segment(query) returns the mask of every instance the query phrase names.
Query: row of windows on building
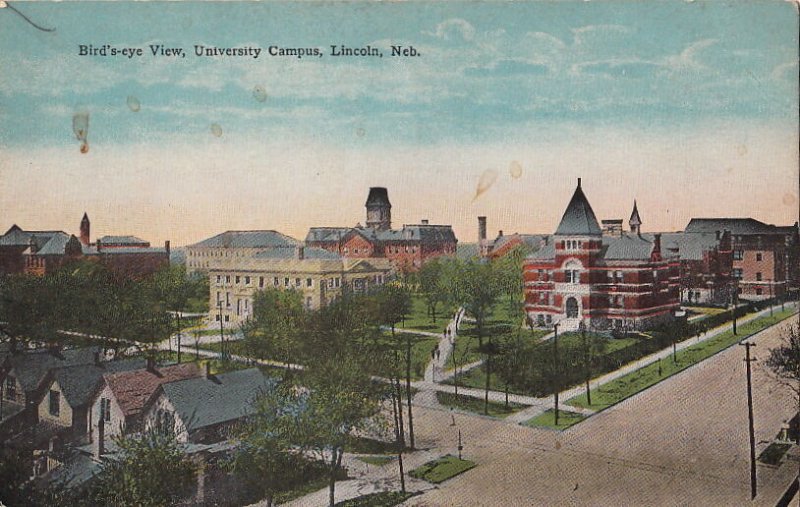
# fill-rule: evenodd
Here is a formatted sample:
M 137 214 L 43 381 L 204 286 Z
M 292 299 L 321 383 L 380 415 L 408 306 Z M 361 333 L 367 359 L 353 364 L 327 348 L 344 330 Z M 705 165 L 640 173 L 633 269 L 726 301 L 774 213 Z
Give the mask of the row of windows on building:
M 624 296 L 620 295 L 609 295 L 607 299 L 609 308 L 620 308 L 624 307 Z M 552 293 L 540 293 L 539 298 L 539 304 L 543 305 L 552 306 L 554 303 L 554 297 Z
M 733 268 L 732 273 L 733 278 L 740 280 L 743 278 L 743 269 L 741 268 Z M 756 281 L 763 281 L 763 276 L 762 272 L 757 272 L 756 275 Z
M 744 251 L 742 250 L 734 250 L 733 253 L 733 260 L 743 260 L 744 258 Z M 759 262 L 763 260 L 763 253 L 761 252 L 756 252 L 756 261 L 760 261 Z
M 252 286 L 255 277 L 238 275 L 216 275 L 216 285 L 231 285 L 232 281 L 234 285 Z M 313 288 L 314 284 L 314 278 L 305 278 L 305 282 L 301 277 L 283 277 L 283 286 L 287 288 L 291 287 L 298 288 L 302 287 Z M 322 279 L 321 282 L 331 289 L 341 287 L 342 281 L 340 277 L 332 277 L 328 279 Z M 374 275 L 372 281 L 376 284 L 383 284 L 383 275 Z M 273 287 L 279 287 L 281 284 L 281 277 L 275 276 L 272 280 Z M 265 284 L 265 277 L 259 275 L 257 284 L 259 288 L 264 288 Z
M 574 269 L 565 269 L 564 271 L 566 283 L 571 283 L 576 284 L 580 283 L 580 270 Z M 616 281 L 616 283 L 623 283 L 624 279 L 624 275 L 622 271 L 608 271 L 607 276 L 610 281 Z M 538 281 L 549 281 L 553 276 L 553 270 L 538 269 Z M 658 270 L 654 270 L 652 271 L 654 281 L 658 281 Z

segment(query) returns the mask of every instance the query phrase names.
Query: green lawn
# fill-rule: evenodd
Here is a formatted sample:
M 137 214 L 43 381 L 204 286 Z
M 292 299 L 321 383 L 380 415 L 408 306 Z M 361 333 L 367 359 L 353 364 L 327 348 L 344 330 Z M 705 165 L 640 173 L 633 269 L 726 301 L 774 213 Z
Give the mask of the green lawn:
M 485 388 L 486 378 L 486 366 L 482 365 L 458 375 L 458 385 L 475 388 Z M 640 335 L 631 335 L 627 338 L 614 338 L 602 337 L 606 342 L 606 354 L 626 347 L 646 338 Z M 579 346 L 582 342 L 582 336 L 578 333 L 566 333 L 559 336 L 559 346 Z M 485 359 L 484 355 L 477 352 L 477 338 L 468 342 L 472 348 L 466 361 L 462 361 L 459 355 L 459 365 L 468 364 L 473 361 Z M 490 381 L 490 390 L 505 391 L 505 385 L 500 377 L 493 372 Z M 536 330 L 532 332 L 526 332 L 526 336 L 531 336 L 532 340 L 538 341 L 550 331 Z M 511 387 L 510 392 L 514 394 L 529 395 L 533 394 Z M 448 379 L 445 383 L 451 385 L 455 384 L 454 379 Z M 452 363 L 448 360 L 448 366 L 451 367 Z M 468 341 L 473 339 L 469 336 Z
M 538 416 L 528 420 L 523 423 L 525 426 L 534 427 L 542 427 L 563 430 L 572 426 L 580 422 L 586 418 L 584 415 L 569 411 L 559 410 L 559 418 L 558 425 L 555 424 L 555 414 L 554 410 L 550 409 Z
M 438 392 L 436 394 L 438 402 L 446 407 L 450 407 L 474 413 L 484 415 L 484 398 L 476 398 L 459 394 L 457 397 L 454 393 Z M 503 418 L 508 416 L 519 410 L 526 408 L 525 405 L 510 402 L 507 409 L 504 403 L 495 402 L 490 400 L 488 404 L 488 416 Z
M 412 329 L 433 332 L 442 333 L 452 317 L 455 310 L 454 308 L 441 303 L 437 305 L 436 317 L 435 321 L 427 312 L 427 306 L 422 296 L 416 294 L 411 296 L 412 304 L 412 311 L 403 322 L 399 323 L 398 327 L 406 329 Z
M 419 493 L 408 492 L 404 493 L 397 491 L 386 491 L 382 492 L 373 493 L 352 499 L 343 501 L 335 504 L 335 507 L 392 507 L 400 504 Z
M 777 323 L 793 315 L 794 309 L 788 309 L 782 312 L 777 310 L 772 317 L 768 315 L 738 326 L 738 335 L 734 335 L 732 330 L 728 330 L 710 339 L 677 352 L 677 362 L 673 361 L 671 356 L 660 361 L 643 367 L 622 377 L 601 386 L 591 392 L 592 406 L 588 405 L 585 393 L 567 401 L 567 405 L 602 410 L 613 405 L 693 365 L 698 363 L 760 331 Z
M 451 455 L 445 455 L 445 456 L 429 462 L 411 471 L 409 475 L 413 477 L 422 479 L 435 484 L 441 483 L 455 476 L 474 468 L 477 465 L 472 461 L 460 459 Z

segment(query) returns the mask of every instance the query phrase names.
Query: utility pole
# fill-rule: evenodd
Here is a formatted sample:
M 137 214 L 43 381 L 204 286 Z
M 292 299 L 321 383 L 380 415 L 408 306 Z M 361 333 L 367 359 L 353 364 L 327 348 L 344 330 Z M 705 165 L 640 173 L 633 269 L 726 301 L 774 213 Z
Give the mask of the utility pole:
M 734 282 L 733 292 L 732 290 L 731 298 L 733 306 L 732 310 L 733 335 L 737 335 L 737 327 L 736 314 L 738 299 L 738 292 L 736 284 Z
M 769 299 L 770 297 L 769 304 L 770 316 L 773 316 L 773 303 L 772 298 L 773 300 L 773 295 L 772 280 L 770 279 L 768 280 L 767 280 L 769 292 Z
M 557 427 L 559 418 L 559 392 L 560 384 L 559 379 L 558 356 L 558 323 L 554 324 L 553 357 L 554 364 L 553 373 L 554 397 L 554 423 Z
M 587 400 L 587 404 L 591 406 L 590 384 L 591 372 L 591 352 L 588 345 L 586 337 L 586 332 L 585 325 L 581 322 L 581 331 L 583 344 L 585 355 L 585 385 Z
M 751 357 L 750 348 L 757 346 L 754 343 L 746 342 L 739 345 L 746 347 L 746 356 L 745 360 L 746 364 L 747 386 L 748 413 L 749 419 L 750 465 L 751 487 L 751 500 L 755 498 L 757 494 L 756 459 L 755 452 L 754 418 L 753 413 L 752 385 L 751 376 L 751 365 L 756 359 Z

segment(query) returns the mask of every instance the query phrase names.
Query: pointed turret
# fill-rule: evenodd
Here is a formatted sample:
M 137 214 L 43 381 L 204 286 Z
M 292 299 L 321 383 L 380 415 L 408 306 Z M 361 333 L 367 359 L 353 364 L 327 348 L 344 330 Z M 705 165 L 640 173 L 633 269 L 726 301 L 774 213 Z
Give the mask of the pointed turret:
M 85 212 L 81 221 L 80 226 L 80 242 L 85 245 L 89 245 L 90 241 L 90 222 L 87 213 Z
M 602 236 L 602 232 L 595 215 L 588 201 L 581 188 L 581 178 L 578 178 L 578 182 L 577 187 L 566 209 L 559 225 L 554 235 L 567 236 Z
M 632 213 L 629 222 L 630 229 L 632 234 L 640 235 L 641 231 L 641 226 L 642 222 L 638 210 L 636 201 L 635 199 Z

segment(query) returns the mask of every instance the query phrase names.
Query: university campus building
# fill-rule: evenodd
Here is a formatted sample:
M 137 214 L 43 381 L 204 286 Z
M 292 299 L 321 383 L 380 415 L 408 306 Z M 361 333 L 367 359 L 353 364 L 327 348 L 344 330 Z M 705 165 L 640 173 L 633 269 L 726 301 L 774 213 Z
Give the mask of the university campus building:
M 252 316 L 254 296 L 257 292 L 266 288 L 274 288 L 299 291 L 306 309 L 319 309 L 340 297 L 345 289 L 359 294 L 375 286 L 384 284 L 390 277 L 393 268 L 386 259 L 359 259 L 347 258 L 323 249 L 300 246 L 290 248 L 276 248 L 263 250 L 248 257 L 234 256 L 219 258 L 209 270 L 210 292 L 210 319 L 228 326 L 238 325 Z
M 0 236 L 0 274 L 26 273 L 40 276 L 54 272 L 67 263 L 79 260 L 86 260 L 100 262 L 119 276 L 136 278 L 148 275 L 169 264 L 170 242 L 166 241 L 163 248 L 151 247 L 150 243 L 134 236 L 104 236 L 92 243 L 90 238 L 91 224 L 88 216 L 85 212 L 80 224 L 80 237 L 60 231 L 26 231 L 14 224 L 4 235 Z
M 365 206 L 366 210 L 366 226 L 358 224 L 354 227 L 311 227 L 305 239 L 306 246 L 321 248 L 348 258 L 387 258 L 399 271 L 416 270 L 429 259 L 440 256 L 455 256 L 457 240 L 451 226 L 429 224 L 428 220 L 422 220 L 420 224 L 405 225 L 400 229 L 391 229 L 391 205 L 386 187 L 371 187 Z
M 629 222 L 630 232 L 604 236 L 596 217 L 581 187 L 580 177 L 577 187 L 553 236 L 536 252 L 526 258 L 523 268 L 525 288 L 525 307 L 529 323 L 537 327 L 550 327 L 558 323 L 561 330 L 577 330 L 582 323 L 588 329 L 606 330 L 611 329 L 641 330 L 649 328 L 671 319 L 679 306 L 680 261 L 677 255 L 662 247 L 662 234 L 645 235 L 641 231 L 642 221 L 635 203 Z

